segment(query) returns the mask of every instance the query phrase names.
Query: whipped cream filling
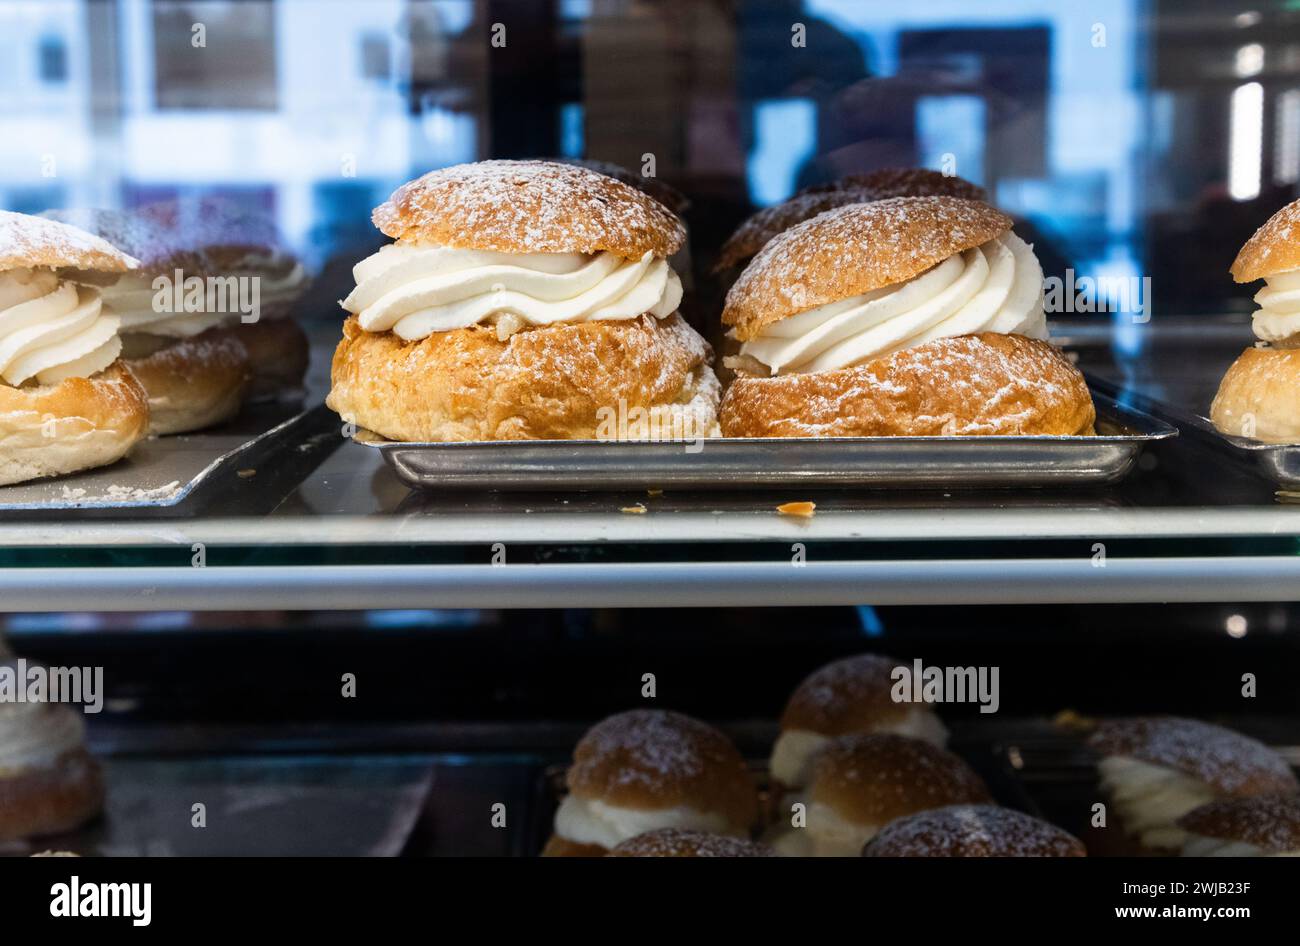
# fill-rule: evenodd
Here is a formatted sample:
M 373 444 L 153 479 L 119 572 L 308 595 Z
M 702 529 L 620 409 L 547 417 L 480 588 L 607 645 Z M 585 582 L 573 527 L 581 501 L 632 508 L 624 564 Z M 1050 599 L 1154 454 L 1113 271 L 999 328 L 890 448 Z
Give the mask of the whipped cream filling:
M 770 772 L 775 780 L 788 787 L 803 787 L 810 780 L 813 757 L 833 738 L 813 731 L 798 729 L 789 729 L 781 732 L 774 744 L 770 762 Z M 898 734 L 924 740 L 942 748 L 947 744 L 948 732 L 936 715 L 926 708 L 912 706 L 900 719 L 869 728 L 869 732 Z
M 1202 836 L 1188 833 L 1184 841 L 1181 855 L 1187 857 L 1300 857 L 1300 850 L 1284 851 L 1280 852 L 1267 850 L 1249 842 Z
M 1137 835 L 1144 846 L 1158 848 L 1180 848 L 1188 834 L 1174 823 L 1182 816 L 1218 797 L 1211 786 L 1187 774 L 1129 757 L 1109 756 L 1099 762 L 1101 787 L 1111 799 L 1129 834 Z
M 362 329 L 372 332 L 390 331 L 408 341 L 481 323 L 495 325 L 502 340 L 524 327 L 601 320 L 628 320 L 649 313 L 661 318 L 674 313 L 683 295 L 680 280 L 667 262 L 648 252 L 638 260 L 625 259 L 610 253 L 509 253 L 413 244 L 390 244 L 354 266 L 356 287 L 340 305 L 357 316 Z
M 81 748 L 84 743 L 84 722 L 80 714 L 65 704 L 0 702 L 0 775 L 17 773 L 28 770 L 52 767 L 63 754 Z
M 572 842 L 599 845 L 609 850 L 624 840 L 649 831 L 665 828 L 687 829 L 736 836 L 740 836 L 721 814 L 702 811 L 686 806 L 656 809 L 629 808 L 612 805 L 596 799 L 587 799 L 569 795 L 564 799 L 556 813 L 554 828 L 556 834 Z
M 264 309 L 279 303 L 292 301 L 300 295 L 309 281 L 309 275 L 302 263 L 291 255 L 277 252 L 250 252 L 223 271 L 223 275 L 232 275 L 242 277 L 257 277 L 260 281 L 260 300 Z M 267 312 L 271 317 L 284 311 L 282 306 L 279 313 Z
M 1254 295 L 1254 302 L 1260 307 L 1252 316 L 1252 329 L 1257 338 L 1268 343 L 1278 343 L 1300 333 L 1300 269 L 1265 277 L 1265 287 Z
M 844 368 L 941 338 L 983 332 L 1024 335 L 1044 340 L 1048 337 L 1043 300 L 1043 273 L 1031 247 L 1010 231 L 975 248 L 954 255 L 908 281 L 814 308 L 766 326 L 758 337 L 743 343 L 739 351 L 767 367 L 771 374 L 804 373 Z
M 239 319 L 239 312 L 176 312 L 156 303 L 160 290 L 153 283 L 159 277 L 140 274 L 126 274 L 117 283 L 104 289 L 104 303 L 120 321 L 122 334 L 145 333 L 172 338 L 185 338 L 197 335 L 211 328 Z M 168 276 L 168 287 L 162 290 L 170 298 L 172 291 L 170 285 L 175 276 Z
M 20 268 L 0 272 L 0 375 L 6 383 L 17 386 L 33 378 L 41 384 L 56 384 L 70 377 L 87 377 L 107 367 L 117 358 L 121 345 L 118 335 L 119 319 L 104 312 L 99 290 L 60 279 L 52 270 Z

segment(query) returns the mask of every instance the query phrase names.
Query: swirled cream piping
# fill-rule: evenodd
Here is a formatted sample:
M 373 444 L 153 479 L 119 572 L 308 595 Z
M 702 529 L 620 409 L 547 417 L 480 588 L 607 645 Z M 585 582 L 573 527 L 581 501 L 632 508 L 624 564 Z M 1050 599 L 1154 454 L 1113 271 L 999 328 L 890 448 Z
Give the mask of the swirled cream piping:
M 739 351 L 768 367 L 772 374 L 817 372 L 844 368 L 940 338 L 982 332 L 1024 335 L 1045 340 L 1048 336 L 1043 305 L 1043 275 L 1031 247 L 1009 232 L 975 248 L 954 255 L 909 281 L 817 307 L 766 326 L 760 336 L 744 343 Z
M 128 274 L 104 290 L 104 304 L 120 321 L 120 331 L 124 334 L 144 333 L 172 338 L 185 338 L 197 335 L 211 328 L 239 319 L 239 314 L 225 311 L 174 312 L 169 307 L 156 304 L 160 288 L 154 281 L 159 278 L 143 274 Z M 174 275 L 167 275 L 168 284 L 160 290 L 170 295 Z
M 270 251 L 250 251 L 232 265 L 224 269 L 223 275 L 258 278 L 262 313 L 262 318 L 276 318 L 288 313 L 287 307 L 279 304 L 295 301 L 306 288 L 309 278 L 306 267 L 291 255 L 282 252 Z
M 80 714 L 67 705 L 51 703 L 20 703 L 0 702 L 0 773 L 51 767 L 64 754 L 84 745 L 84 722 Z
M 15 269 L 0 272 L 0 375 L 6 383 L 16 386 L 32 378 L 43 384 L 56 384 L 70 377 L 87 377 L 107 367 L 117 358 L 121 345 L 118 335 L 119 319 L 103 312 L 99 290 L 59 279 L 51 270 Z
M 1103 790 L 1110 796 L 1128 832 L 1137 835 L 1145 846 L 1156 848 L 1178 848 L 1188 834 L 1174 823 L 1185 814 L 1215 799 L 1216 794 L 1209 785 L 1185 773 L 1125 756 L 1107 756 L 1098 765 Z
M 1252 328 L 1256 337 L 1265 342 L 1277 343 L 1300 334 L 1300 269 L 1265 277 L 1266 286 L 1254 296 L 1254 301 L 1259 307 L 1252 317 Z
M 666 261 L 647 253 L 638 260 L 625 259 L 608 252 L 593 254 L 506 253 L 423 245 L 391 244 L 354 266 L 355 290 L 340 304 L 357 315 L 361 328 L 371 332 L 391 331 L 406 341 L 482 323 L 494 324 L 502 340 L 524 327 L 601 320 L 627 320 L 649 313 L 663 318 L 675 311 L 682 295 L 681 283 Z

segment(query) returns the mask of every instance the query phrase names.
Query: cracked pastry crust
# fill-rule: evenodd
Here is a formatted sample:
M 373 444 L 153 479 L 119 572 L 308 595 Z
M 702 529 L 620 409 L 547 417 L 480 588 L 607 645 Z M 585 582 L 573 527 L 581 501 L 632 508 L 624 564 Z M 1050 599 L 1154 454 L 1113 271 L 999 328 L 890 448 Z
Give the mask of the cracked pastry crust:
M 771 377 L 738 376 L 729 387 L 719 409 L 720 428 L 724 437 L 847 437 L 1012 435 L 1084 435 L 1094 433 L 1095 410 L 1082 374 L 1050 343 L 1015 335 L 982 333 L 935 340 L 859 365 L 838 370 Z
M 712 353 L 706 342 L 675 313 L 661 320 L 649 314 L 627 321 L 596 321 L 523 329 L 502 342 L 491 325 L 435 333 L 408 343 L 390 333 L 366 333 L 352 316 L 346 322 L 332 362 L 332 389 L 326 403 L 344 419 L 392 440 L 412 442 L 551 439 L 601 439 L 602 425 L 611 412 L 639 408 L 679 425 L 688 439 L 708 435 L 715 429 L 720 387 L 711 367 Z

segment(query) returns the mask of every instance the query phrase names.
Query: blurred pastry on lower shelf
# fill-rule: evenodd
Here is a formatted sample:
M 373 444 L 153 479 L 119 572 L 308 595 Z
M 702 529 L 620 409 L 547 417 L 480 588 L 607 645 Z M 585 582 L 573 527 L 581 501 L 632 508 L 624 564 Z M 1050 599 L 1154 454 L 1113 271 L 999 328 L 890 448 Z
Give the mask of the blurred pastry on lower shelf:
M 1082 857 L 1087 855 L 1083 843 L 1061 828 L 1021 812 L 993 805 L 958 805 L 934 809 L 899 819 L 889 824 L 867 843 L 862 853 L 864 857 Z
M 0 840 L 15 840 L 65 833 L 93 819 L 101 812 L 104 799 L 104 784 L 100 767 L 84 746 L 84 724 L 79 713 L 63 703 L 0 702 Z
M 1217 857 L 1243 856 L 1254 857 L 1300 857 L 1300 793 L 1279 793 L 1242 798 L 1223 799 L 1206 804 L 1181 817 L 1176 824 L 1185 834 L 1181 854 L 1192 857 L 1210 856 Z
M 624 841 L 611 850 L 609 856 L 620 857 L 767 857 L 776 856 L 776 852 L 768 845 L 742 838 L 683 829 L 668 828 L 647 832 Z
M 1149 716 L 1103 721 L 1087 742 L 1099 756 L 1100 789 L 1112 808 L 1106 831 L 1118 830 L 1136 839 L 1147 852 L 1176 853 L 1188 836 L 1178 820 L 1193 810 L 1215 800 L 1300 791 L 1300 784 L 1284 759 L 1263 743 L 1225 728 L 1195 720 L 1169 716 Z
M 924 810 L 952 805 L 992 803 L 992 798 L 980 777 L 959 757 L 926 741 L 889 733 L 859 733 L 835 738 L 815 755 L 807 792 L 787 797 L 782 817 L 764 839 L 786 856 L 859 856 L 865 844 L 889 823 Z
M 661 710 L 634 710 L 610 716 L 590 729 L 577 745 L 566 781 L 569 792 L 556 813 L 553 836 L 543 852 L 545 856 L 602 855 L 628 839 L 656 829 L 675 828 L 747 838 L 757 818 L 758 801 L 755 783 L 740 753 L 722 732 L 687 715 Z
M 887 732 L 919 738 L 941 747 L 946 744 L 948 732 L 935 713 L 925 704 L 897 702 L 891 696 L 894 670 L 903 664 L 894 658 L 871 654 L 862 654 L 831 662 L 815 671 L 801 682 L 789 698 L 780 720 L 780 733 L 773 748 L 770 764 L 771 777 L 783 787 L 801 787 L 807 783 L 813 756 L 834 737 L 856 732 Z

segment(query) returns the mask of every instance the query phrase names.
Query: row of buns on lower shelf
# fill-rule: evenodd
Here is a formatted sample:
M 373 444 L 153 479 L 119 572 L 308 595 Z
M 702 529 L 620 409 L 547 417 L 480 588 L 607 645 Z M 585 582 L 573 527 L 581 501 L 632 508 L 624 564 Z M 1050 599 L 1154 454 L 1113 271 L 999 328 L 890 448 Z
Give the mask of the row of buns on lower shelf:
M 596 724 L 577 744 L 545 856 L 1084 856 L 1086 845 L 1063 829 L 1038 818 L 996 804 L 981 777 L 946 747 L 947 730 L 928 705 L 896 702 L 891 695 L 896 659 L 862 654 L 828 664 L 803 681 L 787 702 L 768 764 L 771 788 L 765 806 L 750 768 L 727 736 L 707 723 L 669 710 L 641 709 L 617 714 Z M 1083 815 L 1099 828 L 1088 837 L 1119 839 L 1099 846 L 1103 853 L 1239 856 L 1300 856 L 1300 784 L 1284 759 L 1263 743 L 1220 726 L 1168 715 L 1107 720 L 1093 728 L 1087 742 L 1097 756 L 1100 807 Z
M 753 770 L 725 734 L 705 722 L 667 710 L 639 709 L 614 715 L 593 726 L 578 743 L 566 775 L 567 794 L 559 806 L 546 856 L 858 856 L 1082 856 L 1086 846 L 1059 826 L 996 804 L 987 786 L 962 758 L 946 749 L 948 731 L 929 705 L 894 701 L 891 689 L 898 660 L 863 654 L 830 663 L 805 679 L 788 700 L 767 765 L 769 790 L 761 794 Z M 1220 726 L 1167 715 L 1104 720 L 1087 737 L 1097 761 L 1098 791 L 1080 820 L 1096 817 L 1095 803 L 1105 807 L 1105 828 L 1087 835 L 1089 853 L 1273 856 L 1300 856 L 1300 784 L 1284 759 L 1261 742 Z M 0 706 L 0 842 L 66 834 L 98 816 L 104 806 L 105 782 L 99 763 L 87 750 L 82 716 L 66 703 L 1 701 Z

